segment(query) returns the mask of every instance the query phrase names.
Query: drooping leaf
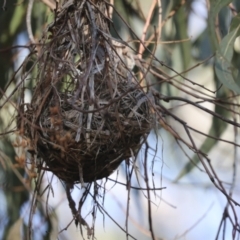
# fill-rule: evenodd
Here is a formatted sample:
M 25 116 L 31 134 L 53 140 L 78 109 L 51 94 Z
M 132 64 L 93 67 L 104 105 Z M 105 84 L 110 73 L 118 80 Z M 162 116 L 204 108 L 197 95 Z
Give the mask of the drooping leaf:
M 231 0 L 210 0 L 210 8 L 208 20 L 209 34 L 212 44 L 213 51 L 217 50 L 220 52 L 221 47 L 218 42 L 216 34 L 215 25 L 216 19 L 221 9 L 231 2 Z M 219 138 L 226 128 L 227 124 L 217 117 L 213 117 L 211 126 L 208 134 L 215 137 L 215 138 Z M 192 161 L 187 163 L 176 178 L 175 181 L 176 182 L 195 168 L 195 167 L 200 161 L 199 157 L 195 154 L 192 159 Z M 217 141 L 215 139 L 207 138 L 202 144 L 200 148 L 201 151 L 207 153 L 216 145 Z M 215 113 L 216 113 L 222 116 L 227 116 L 228 112 L 227 110 L 215 104 Z M 222 89 L 216 92 L 217 97 L 223 99 L 227 97 L 227 89 Z M 225 37 L 228 38 L 232 31 L 236 30 L 236 26 L 237 26 L 236 22 L 236 18 L 232 23 L 230 30 L 231 32 Z M 224 52 L 223 46 L 222 48 L 222 54 L 225 54 L 228 58 L 232 58 L 231 51 Z M 216 70 L 214 75 L 215 85 L 218 89 L 219 84 L 217 80 Z M 235 25 L 235 30 L 234 28 Z
M 16 32 L 19 27 L 23 22 L 25 20 L 24 16 L 26 11 L 25 6 L 23 4 L 19 4 L 15 9 L 13 15 L 14 16 L 11 20 L 9 28 L 9 32 L 11 36 L 12 35 L 16 34 Z
M 234 48 L 234 44 L 235 40 L 240 34 L 240 20 L 238 26 L 228 34 L 228 35 L 224 37 L 220 44 L 216 53 L 215 71 L 219 81 L 226 87 L 231 90 L 239 94 L 240 94 L 240 87 L 237 83 L 238 69 L 232 64 L 232 60 Z M 236 21 L 234 21 L 234 25 L 236 25 Z
M 176 38 L 180 40 L 184 40 L 188 39 L 187 26 L 187 16 L 186 11 L 184 8 L 184 6 L 182 6 L 177 12 L 174 18 L 176 27 Z M 179 44 L 182 61 L 182 69 L 186 69 L 188 68 L 191 61 L 191 42 L 189 41 L 183 41 L 183 42 Z M 176 5 L 180 3 L 180 1 L 175 1 L 175 3 Z M 176 7 L 174 4 L 173 9 Z
M 210 8 L 208 20 L 209 30 L 209 32 L 213 47 L 213 50 L 217 50 L 219 44 L 218 41 L 216 34 L 215 26 L 217 17 L 221 9 L 233 1 L 229 0 L 211 0 L 210 3 Z

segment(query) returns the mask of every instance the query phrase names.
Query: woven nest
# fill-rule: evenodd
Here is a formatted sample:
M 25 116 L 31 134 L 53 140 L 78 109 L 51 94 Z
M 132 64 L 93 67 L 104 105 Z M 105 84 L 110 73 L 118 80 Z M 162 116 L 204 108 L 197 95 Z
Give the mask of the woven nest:
M 62 180 L 68 183 L 89 182 L 109 176 L 119 165 L 124 160 L 135 156 L 152 128 L 153 121 L 152 104 L 150 93 L 143 90 L 133 74 L 130 66 L 132 57 L 128 58 L 128 65 L 126 60 L 127 54 L 125 44 L 112 40 L 109 30 L 109 18 L 106 2 L 95 1 L 95 4 L 87 1 L 76 1 L 64 6 L 56 15 L 54 22 L 49 25 L 40 43 L 41 47 L 38 56 L 37 82 L 30 105 L 21 117 L 25 136 L 29 138 L 38 157 L 42 158 L 46 165 L 48 170 L 52 172 Z

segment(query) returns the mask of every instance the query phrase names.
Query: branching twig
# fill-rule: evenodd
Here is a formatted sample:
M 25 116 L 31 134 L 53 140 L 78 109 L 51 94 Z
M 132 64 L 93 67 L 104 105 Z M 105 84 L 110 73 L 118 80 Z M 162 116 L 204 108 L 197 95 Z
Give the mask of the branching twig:
M 92 235 L 92 231 L 88 224 L 82 217 L 79 211 L 78 212 L 75 206 L 76 204 L 72 198 L 71 193 L 71 187 L 68 185 L 66 185 L 66 193 L 70 209 L 71 209 L 74 219 L 76 219 L 79 223 L 81 225 L 86 227 L 87 229 L 88 236 L 91 236 Z

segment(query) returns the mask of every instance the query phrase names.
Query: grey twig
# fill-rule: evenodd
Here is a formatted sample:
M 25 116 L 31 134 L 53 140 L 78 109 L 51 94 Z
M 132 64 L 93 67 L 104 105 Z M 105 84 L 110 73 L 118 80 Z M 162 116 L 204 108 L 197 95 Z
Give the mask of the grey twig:
M 26 20 L 27 30 L 29 38 L 32 44 L 35 44 L 35 40 L 33 35 L 31 23 L 31 19 L 33 4 L 34 0 L 29 0 L 27 11 Z

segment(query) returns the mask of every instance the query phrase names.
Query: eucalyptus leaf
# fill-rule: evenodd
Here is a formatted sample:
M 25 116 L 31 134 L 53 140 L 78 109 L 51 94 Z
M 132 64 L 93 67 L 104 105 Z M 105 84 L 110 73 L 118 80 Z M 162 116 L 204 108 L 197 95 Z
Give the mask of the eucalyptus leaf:
M 233 18 L 231 24 L 230 28 L 230 32 L 233 31 L 239 27 L 240 23 L 240 12 L 238 15 Z
M 215 28 L 216 19 L 218 15 L 220 10 L 224 7 L 232 2 L 232 0 L 210 0 L 210 5 L 209 18 L 208 20 L 210 32 L 210 36 L 213 46 L 213 48 L 217 49 L 218 45 L 218 40 L 216 35 Z
M 237 75 L 236 70 L 231 64 L 229 69 L 227 68 L 231 62 L 233 55 L 233 48 L 232 41 L 234 41 L 239 30 L 236 30 L 237 24 L 237 18 L 235 17 L 231 25 L 230 32 L 222 41 L 219 46 L 218 40 L 216 34 L 215 23 L 219 13 L 221 9 L 225 7 L 225 6 L 233 1 L 230 0 L 210 0 L 210 8 L 208 20 L 209 34 L 210 39 L 212 43 L 212 50 L 217 51 L 217 55 L 219 59 L 219 62 L 215 63 L 215 70 L 214 77 L 216 89 L 218 87 L 217 74 L 216 72 L 219 70 L 219 76 L 220 74 L 220 69 L 222 69 L 222 74 L 226 76 L 229 73 L 233 79 L 232 75 Z M 215 138 L 219 138 L 226 129 L 226 124 L 218 118 L 213 117 L 211 126 L 208 134 L 215 137 Z M 185 165 L 176 178 L 175 181 L 176 182 L 189 173 L 196 167 L 200 160 L 197 154 L 192 157 L 192 161 L 185 164 Z M 201 152 L 209 153 L 216 144 L 218 142 L 214 139 L 206 138 L 202 144 L 200 148 Z M 215 109 L 216 113 L 222 116 L 227 116 L 228 112 L 223 108 L 217 105 L 216 104 Z M 218 98 L 223 99 L 227 97 L 227 93 L 226 89 L 219 89 L 216 94 Z M 235 80 L 233 80 L 234 89 L 240 89 L 238 85 L 235 82 Z M 227 82 L 226 78 L 227 85 L 231 85 Z M 223 68 L 225 69 L 226 73 L 224 72 Z M 228 87 L 227 90 L 231 88 Z
M 186 39 L 188 38 L 187 27 L 187 18 L 185 9 L 182 7 L 181 7 L 176 14 L 174 20 L 175 18 L 176 37 L 178 39 Z M 182 58 L 181 65 L 182 70 L 188 68 L 191 61 L 192 56 L 191 55 L 191 42 L 189 41 L 183 41 L 182 43 L 177 46 L 180 48 L 181 58 Z M 181 2 L 176 1 L 176 4 L 178 4 Z M 177 7 L 174 4 L 173 9 Z
M 240 34 L 240 18 L 238 17 L 231 23 L 233 23 L 235 27 L 238 20 L 238 26 L 233 30 L 226 36 L 223 39 L 220 44 L 216 53 L 215 71 L 219 81 L 226 87 L 231 90 L 239 94 L 240 94 L 240 88 L 238 84 L 237 83 L 238 69 L 232 64 L 232 60 L 234 48 L 234 44 L 235 40 Z
M 9 30 L 10 30 L 10 34 L 12 35 L 16 34 L 16 32 L 19 27 L 25 19 L 24 17 L 25 15 L 26 10 L 24 5 L 22 4 L 19 5 L 15 8 L 13 16 L 11 20 Z

